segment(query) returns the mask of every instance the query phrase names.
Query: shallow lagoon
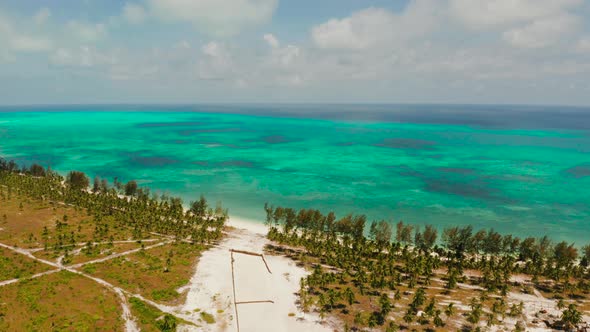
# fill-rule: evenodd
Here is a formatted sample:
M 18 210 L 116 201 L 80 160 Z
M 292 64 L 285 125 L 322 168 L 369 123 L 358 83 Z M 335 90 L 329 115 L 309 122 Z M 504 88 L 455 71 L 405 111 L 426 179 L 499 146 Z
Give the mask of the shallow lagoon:
M 74 169 L 113 180 L 115 176 L 124 181 L 134 179 L 153 189 L 181 196 L 188 202 L 203 193 L 211 200 L 221 200 L 232 214 L 245 218 L 263 220 L 265 202 L 286 206 L 318 208 L 325 211 L 334 210 L 340 214 L 354 212 L 367 214 L 370 219 L 403 220 L 411 223 L 445 225 L 468 224 L 526 236 L 547 234 L 554 238 L 586 243 L 590 237 L 590 124 L 587 110 L 574 110 L 564 115 L 562 110 L 511 109 L 507 105 L 490 110 L 461 106 L 457 112 L 437 111 L 443 106 L 423 106 L 427 111 L 401 106 L 347 106 L 342 113 L 337 106 L 295 106 L 281 107 L 248 105 L 220 107 L 173 107 L 91 106 L 0 108 L 0 155 L 28 164 L 37 162 L 61 171 Z

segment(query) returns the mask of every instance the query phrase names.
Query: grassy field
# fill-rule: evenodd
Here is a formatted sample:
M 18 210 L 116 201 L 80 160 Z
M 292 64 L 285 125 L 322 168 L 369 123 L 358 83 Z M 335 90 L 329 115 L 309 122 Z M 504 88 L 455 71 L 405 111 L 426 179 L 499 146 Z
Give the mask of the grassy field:
M 64 271 L 34 279 L 24 279 L 20 282 L 2 287 L 0 294 L 0 331 L 122 331 L 123 327 L 118 300 L 115 294 L 91 280 L 67 271 Z
M 159 310 L 135 297 L 131 297 L 129 301 L 132 313 L 137 319 L 141 331 L 149 332 L 166 331 L 175 331 L 178 324 L 191 325 L 195 325 L 175 317 L 171 315 L 163 313 Z
M 178 304 L 182 299 L 183 294 L 179 294 L 176 289 L 187 284 L 194 271 L 195 260 L 203 248 L 190 244 L 181 242 L 168 244 L 158 247 L 145 250 L 122 257 L 116 258 L 108 261 L 84 266 L 83 271 L 108 281 L 116 285 L 155 301 L 167 304 Z
M 0 242 L 21 248 L 38 248 L 47 246 L 50 250 L 60 244 L 66 246 L 75 243 L 84 243 L 97 240 L 95 236 L 96 226 L 91 217 L 87 215 L 85 211 L 57 203 L 52 203 L 45 201 L 31 200 L 26 197 L 15 197 L 9 200 L 3 200 L 0 210 Z M 109 230 L 107 235 L 101 241 L 131 240 L 131 232 L 119 226 L 115 220 L 106 217 L 101 221 Z
M 25 256 L 0 247 L 0 281 L 21 278 L 25 278 L 37 273 L 47 271 L 53 269 L 49 266 L 45 265 Z
M 131 231 L 125 227 L 124 223 L 103 215 L 99 224 L 83 210 L 61 204 L 29 199 L 13 195 L 11 199 L 0 200 L 0 243 L 13 247 L 13 250 L 0 247 L 0 281 L 19 279 L 16 283 L 0 286 L 0 331 L 124 331 L 121 302 L 113 290 L 87 277 L 63 270 L 55 273 L 28 279 L 35 274 L 56 269 L 56 267 L 37 261 L 23 253 L 31 254 L 37 258 L 65 266 L 84 265 L 77 267 L 78 271 L 100 278 L 133 294 L 139 294 L 156 302 L 170 305 L 182 303 L 184 294 L 179 294 L 176 289 L 187 284 L 194 271 L 195 264 L 204 247 L 183 242 L 175 243 L 168 238 L 151 234 L 144 239 L 133 239 Z M 142 331 L 173 331 L 178 323 L 191 324 L 169 314 L 164 313 L 134 297 L 129 295 L 128 300 L 133 319 Z M 97 223 L 103 228 L 97 237 Z M 91 263 L 101 259 L 107 259 L 103 262 Z M 124 256 L 113 258 L 117 253 Z
M 85 245 L 79 245 L 69 251 L 67 259 L 65 259 L 61 262 L 66 266 L 84 263 L 108 257 L 115 254 L 122 253 L 132 250 L 141 248 L 143 242 L 137 242 L 108 244 L 108 243 Z M 65 255 L 62 251 L 44 250 L 33 252 L 33 256 L 53 262 L 57 262 L 57 259 Z M 152 242 L 145 242 L 145 246 L 152 244 Z

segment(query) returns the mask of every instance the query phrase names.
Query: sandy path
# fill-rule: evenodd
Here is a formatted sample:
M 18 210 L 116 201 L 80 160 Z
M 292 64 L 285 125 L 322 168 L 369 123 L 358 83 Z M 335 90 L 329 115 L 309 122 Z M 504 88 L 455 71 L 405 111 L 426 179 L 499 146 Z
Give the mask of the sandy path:
M 27 277 L 14 279 L 7 280 L 0 282 L 0 287 L 3 286 L 10 285 L 8 284 L 16 283 L 24 279 L 33 279 L 46 275 L 54 273 L 61 271 L 61 269 L 53 269 L 55 270 L 51 270 L 35 274 Z
M 146 250 L 164 245 L 173 242 L 171 241 L 165 241 L 153 245 L 147 246 L 143 248 L 138 248 L 123 252 L 119 253 L 116 253 L 105 257 L 90 261 L 76 264 L 69 266 L 71 268 L 78 268 L 88 264 L 104 262 L 115 258 L 124 256 L 138 252 L 142 250 Z
M 138 241 L 139 240 L 120 240 L 122 241 L 102 242 L 91 242 L 92 245 L 110 244 L 112 244 L 137 243 Z M 28 251 L 32 253 L 49 249 L 51 249 L 54 247 L 48 247 L 47 249 L 45 248 L 37 248 L 27 249 Z M 153 242 L 160 241 L 163 239 L 144 239 L 146 240 L 142 240 L 139 242 Z M 75 244 L 75 246 L 85 246 L 88 244 L 83 242 L 80 242 Z
M 271 331 L 331 331 L 334 330 L 319 324 L 319 317 L 309 314 L 303 314 L 296 306 L 297 297 L 295 293 L 299 290 L 299 280 L 307 274 L 304 269 L 297 267 L 294 262 L 284 257 L 274 256 L 265 256 L 272 273 L 268 273 L 261 258 L 234 253 L 235 262 L 236 292 L 237 301 L 271 300 L 276 303 L 250 304 L 238 305 L 239 314 L 240 332 L 254 331 L 258 332 Z M 216 322 L 212 324 L 205 324 L 197 329 L 186 326 L 181 327 L 178 331 L 236 331 L 236 322 L 233 301 L 230 254 L 229 249 L 243 250 L 261 253 L 268 241 L 264 236 L 265 226 L 239 222 L 233 218 L 229 225 L 240 229 L 232 230 L 220 244 L 203 253 L 196 268 L 196 272 L 191 279 L 189 285 L 179 290 L 188 290 L 187 300 L 185 304 L 178 307 L 179 316 L 188 318 L 192 321 L 198 320 L 202 311 L 214 315 Z

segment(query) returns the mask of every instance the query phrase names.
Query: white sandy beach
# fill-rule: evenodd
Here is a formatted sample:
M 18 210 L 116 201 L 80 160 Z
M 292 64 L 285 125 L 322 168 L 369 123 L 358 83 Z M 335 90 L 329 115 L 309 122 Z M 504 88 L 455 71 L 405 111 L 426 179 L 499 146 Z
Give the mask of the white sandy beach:
M 311 314 L 303 314 L 296 305 L 297 297 L 295 293 L 299 290 L 299 280 L 308 273 L 288 258 L 276 256 L 265 256 L 272 274 L 269 274 L 261 258 L 234 253 L 234 263 L 237 301 L 248 301 L 271 300 L 275 303 L 247 304 L 238 305 L 240 331 L 246 332 L 251 331 L 261 332 L 268 331 L 332 331 L 333 329 L 319 323 L 319 317 Z M 264 225 L 234 218 L 230 218 L 229 226 L 235 227 L 219 245 L 203 253 L 196 268 L 196 272 L 188 285 L 181 290 L 188 291 L 186 303 L 177 308 L 178 314 L 196 322 L 201 316 L 202 311 L 214 316 L 216 323 L 210 324 L 203 322 L 201 327 L 181 326 L 178 331 L 237 331 L 235 313 L 233 302 L 230 249 L 242 250 L 261 253 L 268 241 L 265 237 L 266 229 Z

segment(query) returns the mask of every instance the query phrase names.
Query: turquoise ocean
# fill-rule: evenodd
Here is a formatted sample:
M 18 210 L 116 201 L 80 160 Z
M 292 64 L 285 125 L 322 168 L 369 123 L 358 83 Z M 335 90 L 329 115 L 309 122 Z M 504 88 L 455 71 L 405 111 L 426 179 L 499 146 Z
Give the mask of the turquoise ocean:
M 210 201 L 222 201 L 232 215 L 263 222 L 265 201 L 276 205 L 336 212 L 341 216 L 350 212 L 366 214 L 370 220 L 402 221 L 418 224 L 432 224 L 440 227 L 471 224 L 476 228 L 493 228 L 498 232 L 527 236 L 550 235 L 553 239 L 573 241 L 580 245 L 590 242 L 590 109 L 561 107 L 438 105 L 257 105 L 141 106 L 125 105 L 83 106 L 54 106 L 0 107 L 0 156 L 22 164 L 41 163 L 63 173 L 69 170 L 79 170 L 91 175 L 126 181 L 134 179 L 153 190 L 181 196 L 186 203 L 204 193 Z

